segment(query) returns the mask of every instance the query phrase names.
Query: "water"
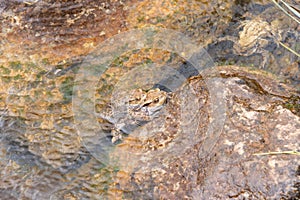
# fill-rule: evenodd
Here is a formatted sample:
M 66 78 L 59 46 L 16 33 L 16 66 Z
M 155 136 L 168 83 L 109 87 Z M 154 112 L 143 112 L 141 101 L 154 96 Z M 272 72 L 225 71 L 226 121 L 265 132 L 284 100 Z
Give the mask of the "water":
M 124 142 L 103 151 L 99 145 L 96 129 L 102 126 L 104 134 L 108 135 L 112 126 L 97 117 L 91 122 L 82 121 L 83 125 L 90 125 L 87 133 L 96 134 L 87 141 L 94 145 L 93 149 L 89 149 L 78 129 L 73 108 L 74 94 L 73 87 L 82 83 L 76 79 L 76 74 L 86 61 L 91 65 L 97 65 L 97 45 L 116 34 L 132 28 L 142 28 L 145 24 L 174 29 L 192 38 L 195 42 L 188 47 L 186 41 L 179 47 L 177 41 L 168 40 L 170 48 L 183 50 L 179 52 L 146 49 L 126 52 L 120 56 L 113 51 L 109 42 L 105 47 L 104 56 L 116 55 L 109 69 L 100 77 L 90 74 L 88 81 L 95 81 L 95 93 L 91 93 L 97 104 L 90 108 L 93 112 L 83 113 L 94 117 L 94 112 L 113 109 L 118 110 L 120 105 L 126 104 L 130 89 L 139 87 L 150 88 L 156 85 L 167 85 L 171 91 L 175 91 L 187 82 L 188 74 L 197 75 L 194 71 L 189 70 L 185 55 L 180 53 L 194 52 L 194 46 L 204 47 L 217 65 L 232 64 L 262 69 L 279 76 L 280 80 L 299 91 L 299 58 L 280 45 L 278 40 L 299 52 L 299 25 L 283 14 L 270 1 L 180 1 L 179 3 L 168 1 L 163 4 L 159 1 L 143 2 L 100 2 L 87 1 L 76 3 L 69 1 L 48 1 L 0 1 L 1 24 L 0 71 L 0 135 L 0 166 L 1 170 L 0 187 L 0 199 L 147 199 L 160 198 L 173 199 L 187 195 L 191 198 L 208 195 L 200 187 L 209 188 L 205 180 L 222 193 L 221 189 L 213 184 L 214 180 L 208 173 L 218 172 L 220 180 L 228 178 L 231 172 L 237 176 L 241 171 L 238 164 L 246 169 L 243 162 L 250 166 L 255 165 L 258 173 L 268 164 L 278 161 L 264 159 L 233 157 L 230 163 L 225 164 L 227 157 L 235 146 L 221 146 L 216 151 L 212 151 L 220 136 L 207 126 L 212 123 L 223 129 L 222 113 L 226 113 L 218 105 L 220 101 L 211 101 L 219 98 L 218 91 L 225 80 L 215 78 L 211 83 L 196 79 L 185 85 L 183 92 L 176 94 L 163 110 L 159 118 L 139 128 L 125 138 Z M 257 123 L 261 129 L 247 129 L 234 112 L 229 114 L 229 118 L 241 128 L 231 127 L 229 123 L 224 126 L 227 135 L 231 135 L 233 141 L 224 140 L 226 144 L 235 143 L 233 131 L 240 143 L 238 132 L 248 131 L 244 139 L 253 138 L 248 142 L 259 147 L 250 151 L 266 151 L 275 149 L 259 148 L 262 140 L 268 145 L 267 132 L 273 131 L 264 125 L 272 122 L 266 122 L 262 111 Z M 256 35 L 261 36 L 250 43 L 240 43 L 241 34 L 248 24 L 264 25 L 260 21 L 268 23 Z M 287 178 L 297 183 L 292 173 L 299 164 L 295 157 L 283 158 L 283 162 L 289 160 L 290 167 L 283 168 L 289 175 L 283 179 L 282 187 L 293 187 Z M 278 113 L 286 113 L 292 125 L 288 129 L 297 138 L 298 125 L 296 115 L 278 109 Z M 148 32 L 147 36 L 157 42 L 157 47 L 163 43 L 162 36 L 153 38 L 153 32 Z M 291 140 L 286 139 L 286 147 L 300 149 Z M 207 87 L 217 84 L 214 97 L 210 95 Z M 133 37 L 134 44 L 138 46 L 144 41 L 151 42 L 137 37 Z M 233 179 L 241 185 L 248 177 L 236 177 Z M 86 111 L 91 102 L 87 100 L 80 105 Z M 262 182 L 271 178 L 265 171 L 261 178 Z M 246 95 L 235 101 L 245 102 L 250 97 Z M 228 190 L 241 187 L 225 181 L 230 186 Z M 248 88 L 247 82 L 239 80 L 238 84 Z M 96 154 L 97 150 L 105 153 L 106 159 Z M 261 186 L 264 195 L 273 193 Z M 259 141 L 251 130 L 261 133 Z M 121 51 L 132 44 L 126 44 L 115 51 Z M 163 78 L 173 72 L 172 81 Z M 256 100 L 250 107 L 265 101 Z M 232 167 L 230 172 L 223 170 L 228 166 Z M 215 165 L 219 166 L 216 171 L 210 171 Z M 268 108 L 268 104 L 263 104 L 259 108 Z M 172 68 L 163 72 L 163 66 Z M 87 85 L 84 89 L 89 90 L 92 85 Z M 212 133 L 205 138 L 208 129 Z M 288 102 L 299 102 L 295 94 L 295 100 Z M 296 107 L 285 103 L 286 107 Z M 252 192 L 261 192 L 251 188 Z M 114 104 L 110 105 L 112 99 Z

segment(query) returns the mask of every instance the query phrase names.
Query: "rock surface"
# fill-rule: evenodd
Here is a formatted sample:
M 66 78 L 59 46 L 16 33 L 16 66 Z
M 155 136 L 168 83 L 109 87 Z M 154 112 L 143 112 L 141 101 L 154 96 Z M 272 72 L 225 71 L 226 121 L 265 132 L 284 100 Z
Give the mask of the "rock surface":
M 299 25 L 279 12 L 269 1 L 185 1 L 101 1 L 79 0 L 74 1 L 42 0 L 16 0 L 12 1 L 0 0 L 0 108 L 1 112 L 0 121 L 0 196 L 4 199 L 175 199 L 300 199 L 300 172 L 299 151 L 299 145 L 300 135 L 299 58 L 278 44 L 279 40 L 297 51 L 299 39 Z M 211 56 L 220 64 L 236 63 L 240 65 L 260 67 L 266 54 L 269 58 L 264 68 L 287 77 L 285 81 L 278 77 L 251 67 L 220 66 L 215 74 L 208 73 L 213 80 L 212 86 L 218 87 L 222 82 L 226 109 L 226 120 L 220 135 L 205 135 L 214 111 L 210 110 L 211 100 L 207 86 L 200 76 L 191 79 L 184 85 L 192 88 L 201 108 L 198 116 L 201 120 L 193 137 L 187 139 L 195 140 L 183 148 L 175 148 L 181 139 L 186 137 L 177 128 L 181 118 L 176 93 L 172 101 L 167 104 L 166 114 L 143 127 L 143 131 L 149 131 L 155 136 L 153 140 L 136 141 L 131 134 L 109 155 L 113 158 L 120 156 L 119 165 L 105 166 L 91 156 L 82 144 L 75 128 L 71 102 L 73 85 L 78 64 L 102 41 L 129 28 L 140 28 L 149 25 L 175 29 L 190 36 L 201 46 L 206 46 Z M 151 61 L 164 63 L 173 56 L 169 53 L 156 53 L 146 52 L 133 52 L 121 62 L 116 60 L 98 92 L 106 97 L 101 103 L 107 107 L 111 88 L 118 80 L 110 82 L 110 78 L 118 79 L 122 72 L 130 70 L 132 66 Z M 151 162 L 146 162 L 137 155 L 142 151 Z M 186 117 L 196 111 L 187 104 Z M 174 151 L 171 156 L 163 151 L 170 145 Z M 127 144 L 133 143 L 142 147 L 129 149 Z M 162 154 L 154 156 L 157 149 L 161 149 Z M 128 155 L 128 149 L 138 157 Z M 227 34 L 232 40 L 223 40 Z M 264 27 L 255 29 L 253 25 Z M 258 154 L 272 152 L 266 155 Z
M 124 199 L 144 198 L 149 199 L 172 199 L 176 198 L 185 199 L 258 199 L 270 198 L 274 199 L 287 198 L 287 196 L 299 196 L 299 155 L 285 154 L 280 152 L 299 150 L 300 126 L 299 110 L 293 112 L 286 108 L 286 102 L 295 95 L 299 98 L 299 94 L 275 80 L 273 76 L 251 69 L 234 66 L 217 67 L 222 78 L 214 80 L 214 84 L 218 87 L 218 81 L 222 82 L 224 87 L 227 110 L 227 118 L 221 135 L 217 138 L 213 149 L 208 155 L 201 151 L 201 146 L 205 144 L 205 131 L 208 123 L 198 125 L 196 137 L 202 137 L 196 145 L 191 144 L 189 149 L 176 155 L 170 154 L 171 158 L 167 160 L 156 153 L 156 149 L 148 153 L 156 155 L 155 162 L 147 163 L 139 162 L 133 167 L 127 163 L 127 167 L 121 168 L 115 177 L 117 184 L 110 191 L 113 198 L 122 194 Z M 116 150 L 120 154 L 127 156 L 123 162 L 134 163 L 136 158 L 131 156 L 133 152 L 129 150 L 121 144 Z M 198 89 L 205 87 L 205 83 L 201 81 L 201 77 L 197 77 L 190 80 L 188 84 L 193 85 L 197 95 L 203 96 L 203 91 Z M 278 155 L 254 155 L 262 152 L 279 152 Z M 171 130 L 162 130 L 166 133 Z M 150 167 L 150 172 L 146 169 Z

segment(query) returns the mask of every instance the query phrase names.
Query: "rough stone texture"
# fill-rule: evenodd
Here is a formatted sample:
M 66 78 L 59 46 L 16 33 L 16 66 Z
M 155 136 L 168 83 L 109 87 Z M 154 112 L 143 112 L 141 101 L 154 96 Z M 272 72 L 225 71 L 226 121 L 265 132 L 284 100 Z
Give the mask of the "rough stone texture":
M 276 54 L 268 61 L 271 70 L 291 77 L 291 81 L 299 83 L 299 59 L 276 43 L 275 30 L 282 33 L 283 42 L 293 48 L 297 48 L 299 25 L 280 13 L 277 8 L 268 9 L 270 4 L 246 1 L 153 1 L 140 1 L 131 8 L 133 1 L 101 1 L 79 0 L 74 1 L 42 0 L 16 0 L 12 1 L 0 0 L 0 85 L 0 106 L 1 110 L 0 125 L 1 163 L 0 196 L 4 199 L 98 199 L 108 198 L 115 199 L 177 199 L 300 199 L 299 188 L 299 155 L 285 154 L 259 156 L 254 153 L 299 150 L 299 110 L 300 104 L 299 93 L 280 82 L 275 76 L 271 76 L 262 71 L 232 66 L 218 68 L 225 87 L 227 107 L 227 119 L 222 133 L 210 154 L 204 157 L 200 149 L 205 139 L 203 135 L 207 123 L 199 127 L 201 140 L 173 159 L 156 159 L 154 163 L 149 163 L 146 169 L 153 168 L 150 172 L 144 173 L 138 166 L 135 170 L 123 168 L 106 168 L 89 154 L 82 145 L 74 127 L 71 105 L 72 90 L 76 65 L 103 40 L 128 28 L 140 27 L 152 25 L 175 29 L 186 33 L 202 44 L 214 44 L 214 38 L 228 34 L 235 37 L 230 46 L 216 46 L 218 51 L 209 51 L 219 63 L 228 63 L 237 58 L 239 64 L 252 63 L 256 66 L 260 66 L 261 60 L 256 50 L 246 59 L 236 52 L 231 55 L 232 47 L 239 42 L 241 19 L 250 21 L 262 11 L 260 22 L 268 27 L 268 35 L 263 31 L 257 34 L 268 40 L 268 46 L 260 45 L 261 38 L 253 39 L 254 46 Z M 200 93 L 203 84 L 197 76 L 188 83 L 200 86 L 196 91 Z M 139 60 L 138 55 L 126 61 L 133 63 Z M 165 53 L 150 60 L 163 60 Z M 118 76 L 118 67 L 112 74 Z M 284 68 L 278 69 L 283 64 Z
M 149 173 L 144 171 L 148 168 L 140 162 L 133 172 L 127 171 L 131 168 L 121 168 L 114 181 L 118 184 L 111 188 L 110 193 L 111 197 L 123 195 L 125 199 L 145 198 L 150 199 L 172 199 L 176 198 L 187 199 L 276 199 L 299 196 L 299 155 L 286 154 L 270 155 L 254 155 L 255 153 L 270 152 L 296 151 L 299 149 L 300 127 L 299 110 L 294 113 L 285 108 L 285 102 L 294 95 L 300 96 L 292 89 L 276 81 L 274 76 L 251 69 L 232 66 L 217 67 L 223 79 L 216 80 L 214 84 L 218 85 L 218 81 L 223 82 L 226 95 L 227 117 L 223 130 L 214 147 L 213 151 L 208 155 L 203 156 L 201 149 L 203 139 L 184 153 L 173 157 L 167 162 L 157 154 L 157 161 L 146 165 L 153 168 Z M 204 86 L 199 77 L 190 80 L 190 85 Z M 123 152 L 127 150 L 120 146 L 118 152 Z M 206 130 L 202 125 L 197 131 Z M 199 133 L 198 137 L 203 137 L 203 133 Z M 128 162 L 129 158 L 123 161 Z
M 234 199 L 279 199 L 292 194 L 299 197 L 299 165 L 299 155 L 269 155 L 259 156 L 253 154 L 263 152 L 275 152 L 299 150 L 300 129 L 299 109 L 294 115 L 290 110 L 284 108 L 285 97 L 292 96 L 291 90 L 283 89 L 281 85 L 268 77 L 251 73 L 245 73 L 242 68 L 234 68 L 230 67 L 226 68 L 221 68 L 221 72 L 229 75 L 225 80 L 228 111 L 227 120 L 222 134 L 213 152 L 205 172 L 205 176 L 198 192 L 195 194 L 204 199 L 225 199 L 229 198 Z M 249 84 L 249 79 L 255 81 L 258 85 Z M 270 91 L 274 89 L 282 91 L 275 94 Z M 256 86 L 259 86 L 270 89 L 263 91 Z

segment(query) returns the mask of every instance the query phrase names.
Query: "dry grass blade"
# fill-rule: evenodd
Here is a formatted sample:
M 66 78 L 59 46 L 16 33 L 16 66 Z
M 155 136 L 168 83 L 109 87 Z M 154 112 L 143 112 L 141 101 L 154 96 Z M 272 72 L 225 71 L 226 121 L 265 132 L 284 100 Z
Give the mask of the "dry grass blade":
M 286 6 L 289 10 L 291 12 L 300 19 L 300 13 L 299 9 L 294 6 L 288 4 L 282 0 L 279 0 L 279 1 Z M 289 15 L 288 11 L 283 8 L 279 3 L 274 0 L 272 0 L 275 5 L 281 9 L 284 13 L 290 17 L 299 24 L 300 24 L 300 21 L 290 14 Z M 280 42 L 279 43 L 279 44 L 297 56 L 300 57 L 300 54 L 295 51 L 284 44 Z
M 299 18 L 300 18 L 300 14 L 299 11 L 298 11 L 292 6 L 291 6 L 285 2 L 281 0 L 280 0 L 291 12 Z
M 259 156 L 268 155 L 281 155 L 283 154 L 296 155 L 300 156 L 300 152 L 298 151 L 282 151 L 280 152 L 270 152 L 256 153 L 252 155 L 256 155 Z
M 300 24 L 300 21 L 290 14 L 278 3 L 274 0 L 272 0 L 274 4 L 280 8 L 281 10 L 295 21 Z M 290 11 L 294 13 L 295 12 L 297 13 L 296 16 L 300 15 L 299 14 L 299 12 L 295 9 L 294 9 L 286 3 L 281 0 L 280 1 L 286 6 L 287 6 L 288 9 L 293 9 Z
M 300 57 L 300 54 L 296 52 L 295 51 L 284 44 L 280 42 L 278 43 L 288 50 L 297 56 Z
M 38 2 L 40 0 L 30 0 L 32 1 L 28 0 L 30 1 L 24 1 L 24 3 L 28 5 L 32 5 Z

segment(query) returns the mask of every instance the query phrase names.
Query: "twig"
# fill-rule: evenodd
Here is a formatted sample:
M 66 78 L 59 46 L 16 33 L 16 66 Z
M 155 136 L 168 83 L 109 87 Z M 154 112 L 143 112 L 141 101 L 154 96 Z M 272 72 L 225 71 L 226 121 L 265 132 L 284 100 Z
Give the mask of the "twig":
M 279 41 L 280 46 L 281 45 L 288 50 L 297 56 L 300 57 L 300 54 L 299 54 L 295 51 L 284 44 Z

